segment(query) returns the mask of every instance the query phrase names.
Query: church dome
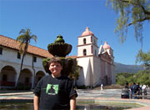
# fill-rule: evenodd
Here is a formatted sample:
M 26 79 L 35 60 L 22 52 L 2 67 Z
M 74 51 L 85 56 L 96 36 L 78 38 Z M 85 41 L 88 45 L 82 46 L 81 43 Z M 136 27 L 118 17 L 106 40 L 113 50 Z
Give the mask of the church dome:
M 111 48 L 107 43 L 106 41 L 103 46 L 104 49 L 110 49 Z
M 83 36 L 94 35 L 93 32 L 90 31 L 88 26 L 83 33 L 80 35 Z

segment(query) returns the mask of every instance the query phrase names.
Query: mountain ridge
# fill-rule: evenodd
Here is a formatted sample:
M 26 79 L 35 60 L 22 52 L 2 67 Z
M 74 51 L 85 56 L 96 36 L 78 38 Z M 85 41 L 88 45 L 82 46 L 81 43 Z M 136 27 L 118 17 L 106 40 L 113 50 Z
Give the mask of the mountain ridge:
M 115 73 L 125 73 L 123 72 L 132 73 L 136 73 L 140 70 L 144 70 L 144 66 L 142 65 L 128 65 L 117 62 L 113 63 L 115 64 Z

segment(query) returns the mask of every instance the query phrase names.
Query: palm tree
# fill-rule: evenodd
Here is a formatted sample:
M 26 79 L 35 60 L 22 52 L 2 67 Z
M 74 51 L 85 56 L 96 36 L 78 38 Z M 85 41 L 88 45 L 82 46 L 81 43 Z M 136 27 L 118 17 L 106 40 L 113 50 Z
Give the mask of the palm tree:
M 31 35 L 31 32 L 29 28 L 25 29 L 21 29 L 20 33 L 18 34 L 21 34 L 17 37 L 16 41 L 19 41 L 20 42 L 19 49 L 20 47 L 20 51 L 19 51 L 22 55 L 21 63 L 20 70 L 20 74 L 19 74 L 20 76 L 23 65 L 24 59 L 27 52 L 28 46 L 30 42 L 31 39 L 34 39 L 35 43 L 37 40 L 37 36 L 35 35 Z

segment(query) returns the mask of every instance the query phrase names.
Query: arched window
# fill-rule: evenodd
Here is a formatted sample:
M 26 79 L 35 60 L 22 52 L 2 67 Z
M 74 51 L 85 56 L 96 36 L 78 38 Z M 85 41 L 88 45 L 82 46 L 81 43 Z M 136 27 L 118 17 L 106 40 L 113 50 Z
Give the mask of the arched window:
M 3 49 L 4 48 L 0 47 L 0 55 L 2 55 Z
M 16 58 L 21 59 L 21 55 L 18 51 L 17 56 L 18 57 Z
M 86 44 L 86 38 L 84 38 L 83 41 L 84 44 Z
M 83 55 L 86 56 L 86 49 L 83 50 Z

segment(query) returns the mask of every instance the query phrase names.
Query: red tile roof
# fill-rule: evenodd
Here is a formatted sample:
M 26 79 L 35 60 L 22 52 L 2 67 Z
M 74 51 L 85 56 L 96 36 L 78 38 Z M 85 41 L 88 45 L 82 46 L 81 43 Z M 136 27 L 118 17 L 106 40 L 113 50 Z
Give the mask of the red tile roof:
M 3 46 L 9 48 L 14 49 L 19 51 L 19 47 L 20 43 L 17 41 L 11 38 L 4 36 L 0 35 L 0 46 Z M 49 57 L 47 58 L 54 56 L 47 51 L 47 50 L 39 48 L 40 47 L 34 47 L 36 46 L 29 45 L 28 48 L 27 52 L 31 54 L 32 54 L 42 57 L 46 58 Z M 67 58 L 75 58 L 78 56 L 67 56 Z
M 11 38 L 0 35 L 0 46 L 2 46 L 13 49 L 18 50 L 19 50 L 19 45 L 21 44 L 17 41 Z M 48 51 L 34 46 L 30 45 L 29 44 L 27 52 L 31 54 L 32 54 L 42 57 L 52 57 L 52 56 Z
M 76 56 L 67 56 L 67 58 L 71 58 L 76 59 L 78 57 Z

